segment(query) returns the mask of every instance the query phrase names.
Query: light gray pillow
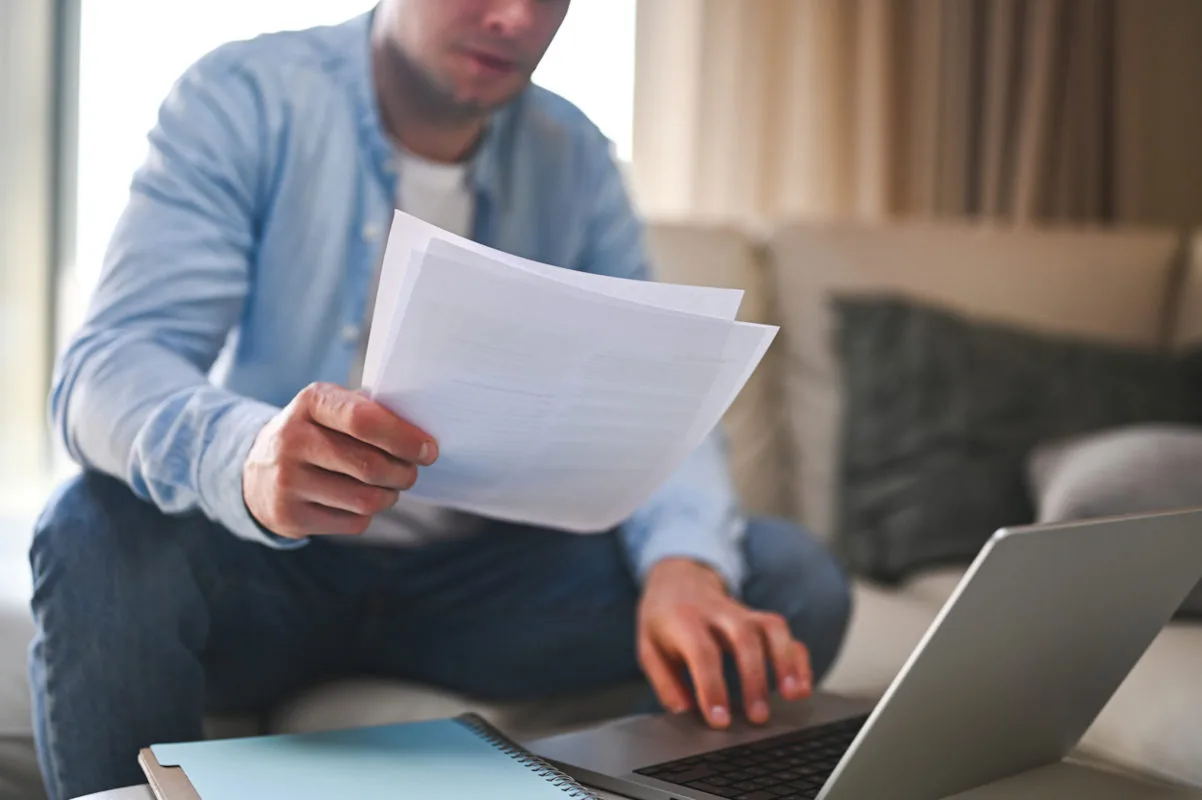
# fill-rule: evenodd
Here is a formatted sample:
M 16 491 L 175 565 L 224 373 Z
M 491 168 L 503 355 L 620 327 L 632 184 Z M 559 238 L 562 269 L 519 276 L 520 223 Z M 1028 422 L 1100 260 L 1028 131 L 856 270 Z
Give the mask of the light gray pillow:
M 1029 460 L 1028 476 L 1040 523 L 1051 523 L 1137 513 L 1165 511 L 1202 506 L 1202 427 L 1158 424 L 1132 426 L 1046 444 L 1036 449 Z M 1202 616 L 1202 584 L 1201 580 L 1179 610 L 1179 616 Z

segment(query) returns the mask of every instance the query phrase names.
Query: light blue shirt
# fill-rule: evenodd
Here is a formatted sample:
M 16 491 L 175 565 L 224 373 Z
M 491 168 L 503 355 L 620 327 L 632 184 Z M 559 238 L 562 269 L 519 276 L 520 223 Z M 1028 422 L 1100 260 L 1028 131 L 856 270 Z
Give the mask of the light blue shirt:
M 249 515 L 242 497 L 241 469 L 258 430 L 306 385 L 319 380 L 346 385 L 363 334 L 369 293 L 395 205 L 398 157 L 381 124 L 370 68 L 370 13 L 339 26 L 270 35 L 222 46 L 183 74 L 161 108 L 144 163 L 133 177 L 130 200 L 115 230 L 89 311 L 57 365 L 51 400 L 56 429 L 73 457 L 84 466 L 124 478 L 137 495 L 169 514 L 200 511 L 238 535 L 276 548 L 304 545 L 269 534 Z M 473 238 L 497 249 L 567 268 L 625 277 L 651 277 L 642 235 L 605 137 L 575 106 L 543 89 L 532 87 L 494 116 L 468 168 L 475 204 Z M 621 529 L 638 576 L 666 556 L 686 556 L 716 567 L 736 592 L 745 569 L 740 543 L 744 532 L 719 433 L 714 433 Z

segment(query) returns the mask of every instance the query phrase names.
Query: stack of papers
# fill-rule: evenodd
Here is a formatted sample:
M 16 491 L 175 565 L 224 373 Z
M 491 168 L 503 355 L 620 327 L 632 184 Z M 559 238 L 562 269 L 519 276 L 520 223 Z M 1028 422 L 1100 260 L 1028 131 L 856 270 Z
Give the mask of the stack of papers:
M 583 533 L 611 530 L 649 499 L 716 426 L 763 357 L 778 328 L 734 321 L 743 293 L 739 290 L 666 284 L 585 273 L 526 260 L 448 233 L 398 211 L 386 246 L 364 365 L 363 386 L 375 400 L 436 438 L 440 454 L 436 465 L 422 469 L 409 496 L 435 505 L 489 517 Z

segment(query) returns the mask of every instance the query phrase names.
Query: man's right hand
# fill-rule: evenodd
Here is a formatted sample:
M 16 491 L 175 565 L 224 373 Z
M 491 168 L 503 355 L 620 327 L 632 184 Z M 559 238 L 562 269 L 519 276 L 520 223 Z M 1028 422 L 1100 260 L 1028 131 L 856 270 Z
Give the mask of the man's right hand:
M 326 534 L 362 534 L 374 515 L 396 504 L 399 494 L 416 483 L 418 466 L 429 466 L 437 457 L 437 446 L 432 437 L 363 395 L 331 384 L 313 384 L 305 389 L 258 433 L 245 463 L 241 482 L 246 506 L 258 523 L 278 535 L 294 538 Z

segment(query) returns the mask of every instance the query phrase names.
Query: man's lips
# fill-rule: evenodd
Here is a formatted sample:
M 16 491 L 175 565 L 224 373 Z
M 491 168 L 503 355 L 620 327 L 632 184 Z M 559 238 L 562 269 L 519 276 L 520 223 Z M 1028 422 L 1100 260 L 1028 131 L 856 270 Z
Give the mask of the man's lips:
M 493 74 L 507 74 L 516 71 L 518 67 L 517 62 L 507 58 L 480 50 L 468 49 L 465 54 L 483 71 Z

